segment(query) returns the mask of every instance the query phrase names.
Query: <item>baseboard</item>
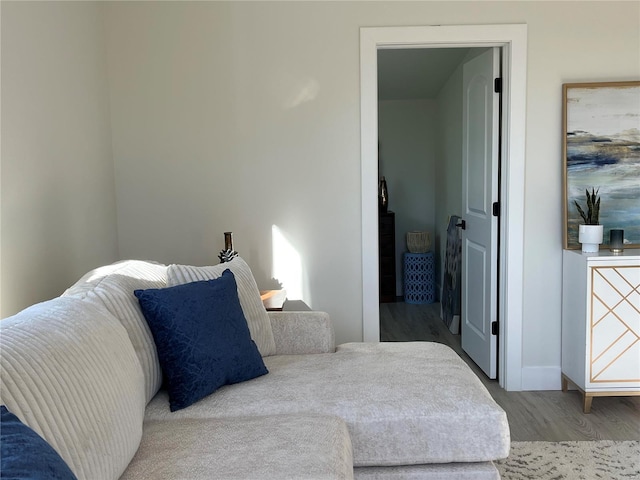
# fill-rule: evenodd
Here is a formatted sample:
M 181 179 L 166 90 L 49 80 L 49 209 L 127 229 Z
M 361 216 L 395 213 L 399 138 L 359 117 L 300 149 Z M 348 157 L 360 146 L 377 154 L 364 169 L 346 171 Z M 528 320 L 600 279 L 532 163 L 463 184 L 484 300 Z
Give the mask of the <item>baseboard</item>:
M 561 370 L 560 366 L 556 367 L 545 367 L 540 366 L 536 367 L 523 367 L 521 371 L 522 385 L 522 391 L 545 390 L 561 390 Z

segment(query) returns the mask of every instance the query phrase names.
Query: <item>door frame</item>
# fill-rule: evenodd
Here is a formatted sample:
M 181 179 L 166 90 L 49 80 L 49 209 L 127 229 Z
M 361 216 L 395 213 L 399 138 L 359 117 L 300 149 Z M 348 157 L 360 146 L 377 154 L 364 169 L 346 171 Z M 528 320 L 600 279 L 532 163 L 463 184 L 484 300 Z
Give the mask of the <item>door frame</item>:
M 361 27 L 360 32 L 361 131 L 362 290 L 363 308 L 363 338 L 365 342 L 380 342 L 379 314 L 377 220 L 378 212 L 377 191 L 378 179 L 377 50 L 384 48 L 501 47 L 503 55 L 502 136 L 501 144 L 502 158 L 500 215 L 503 220 L 500 227 L 499 312 L 498 382 L 505 390 L 522 391 L 522 342 L 524 222 L 525 152 L 527 36 L 527 25 L 523 24 L 499 25 L 429 26 L 395 27 Z

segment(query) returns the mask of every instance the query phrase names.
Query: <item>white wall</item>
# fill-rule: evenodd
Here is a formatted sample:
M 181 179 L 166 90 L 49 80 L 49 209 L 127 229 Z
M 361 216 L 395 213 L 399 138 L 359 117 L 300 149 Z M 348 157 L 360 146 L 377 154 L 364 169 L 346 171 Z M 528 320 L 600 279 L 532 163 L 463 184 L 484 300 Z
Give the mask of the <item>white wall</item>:
M 403 277 L 402 254 L 407 251 L 406 236 L 407 231 L 428 231 L 433 239 L 435 219 L 435 173 L 434 130 L 437 120 L 434 100 L 397 100 L 395 101 L 380 101 L 378 105 L 379 114 L 380 174 L 386 176 L 389 193 L 389 208 L 395 212 L 396 226 L 396 292 L 399 297 L 403 295 Z
M 154 258 L 161 261 L 201 264 L 216 263 L 225 230 L 234 232 L 234 246 L 251 266 L 261 288 L 281 267 L 272 263 L 273 225 L 277 226 L 292 251 L 290 258 L 299 258 L 303 299 L 311 308 L 329 311 L 334 317 L 338 341 L 362 339 L 359 198 L 358 29 L 351 19 L 342 19 L 325 5 L 289 3 L 159 3 L 106 4 L 115 165 L 117 182 L 119 240 L 122 256 Z
M 92 3 L 12 2 L 1 3 L 1 59 L 2 63 L 1 160 L 2 301 L 0 316 L 5 317 L 33 303 L 56 296 L 88 269 L 117 259 L 116 218 L 103 23 L 99 6 Z
M 166 262 L 216 263 L 225 230 L 233 231 L 237 250 L 247 258 L 262 286 L 272 277 L 272 225 L 277 225 L 291 248 L 299 254 L 304 299 L 311 307 L 328 311 L 334 318 L 338 342 L 362 339 L 359 74 L 359 27 L 404 25 L 528 23 L 527 133 L 526 142 L 523 364 L 528 372 L 553 371 L 560 363 L 561 264 L 562 229 L 561 86 L 564 82 L 629 80 L 640 78 L 640 5 L 636 2 L 432 2 L 104 2 L 108 71 L 118 209 L 118 239 L 121 257 L 146 257 Z M 76 18 L 65 8 L 93 9 L 59 2 L 19 7 L 41 11 L 37 27 L 20 14 L 6 22 L 7 3 L 2 1 L 2 180 L 3 290 L 10 275 L 23 289 L 27 277 L 32 278 L 41 299 L 65 287 L 77 253 L 89 248 L 87 238 L 96 239 L 100 252 L 115 251 L 108 232 L 94 227 L 97 217 L 112 218 L 107 184 L 94 178 L 104 211 L 76 221 L 78 204 L 77 168 L 85 167 L 76 155 L 53 155 L 61 141 L 66 148 L 88 126 L 60 120 L 59 114 L 87 109 L 102 112 L 91 100 L 88 106 L 70 106 L 69 94 L 100 83 L 99 74 L 79 83 L 84 74 L 100 72 L 97 44 L 100 27 L 90 18 L 83 20 L 82 42 L 76 41 Z M 30 136 L 18 144 L 38 150 L 30 162 L 14 160 L 5 171 L 7 135 L 18 136 Z M 106 126 L 89 139 L 83 159 L 103 158 Z M 6 70 L 11 71 L 16 99 L 7 111 Z M 5 208 L 6 184 L 16 185 L 11 194 L 19 203 Z M 6 212 L 14 212 L 10 220 L 21 232 L 7 234 Z M 544 381 L 523 379 L 523 386 L 544 387 Z M 32 81 L 37 84 L 32 98 L 24 91 Z M 94 54 L 83 60 L 74 54 L 89 50 Z M 7 28 L 18 41 L 6 44 Z M 11 168 L 25 171 L 18 182 Z M 103 115 L 89 115 L 91 127 Z M 14 258 L 10 269 L 4 265 L 9 254 Z M 48 212 L 44 206 L 64 204 Z M 75 216 L 59 214 L 69 208 Z

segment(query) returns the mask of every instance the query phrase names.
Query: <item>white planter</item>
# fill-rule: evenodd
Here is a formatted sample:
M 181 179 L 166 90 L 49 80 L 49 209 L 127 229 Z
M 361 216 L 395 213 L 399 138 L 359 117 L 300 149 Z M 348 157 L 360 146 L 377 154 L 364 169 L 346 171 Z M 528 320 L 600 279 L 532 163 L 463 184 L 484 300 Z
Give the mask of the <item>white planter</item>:
M 603 241 L 603 225 L 579 225 L 579 241 L 582 245 L 582 252 L 587 253 L 595 253 L 599 251 L 599 246 Z

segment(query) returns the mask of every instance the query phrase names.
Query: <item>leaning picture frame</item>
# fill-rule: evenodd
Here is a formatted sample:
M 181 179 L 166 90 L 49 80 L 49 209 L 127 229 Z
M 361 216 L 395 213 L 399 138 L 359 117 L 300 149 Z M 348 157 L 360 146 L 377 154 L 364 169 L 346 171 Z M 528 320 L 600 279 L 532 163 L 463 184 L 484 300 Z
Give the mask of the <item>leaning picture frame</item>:
M 595 189 L 601 197 L 600 219 L 604 232 L 603 248 L 608 246 L 610 229 L 624 229 L 624 248 L 640 248 L 640 81 L 621 82 L 575 83 L 563 84 L 563 125 L 564 227 L 564 249 L 579 249 L 578 230 L 581 218 L 574 202 L 584 205 L 587 190 Z

